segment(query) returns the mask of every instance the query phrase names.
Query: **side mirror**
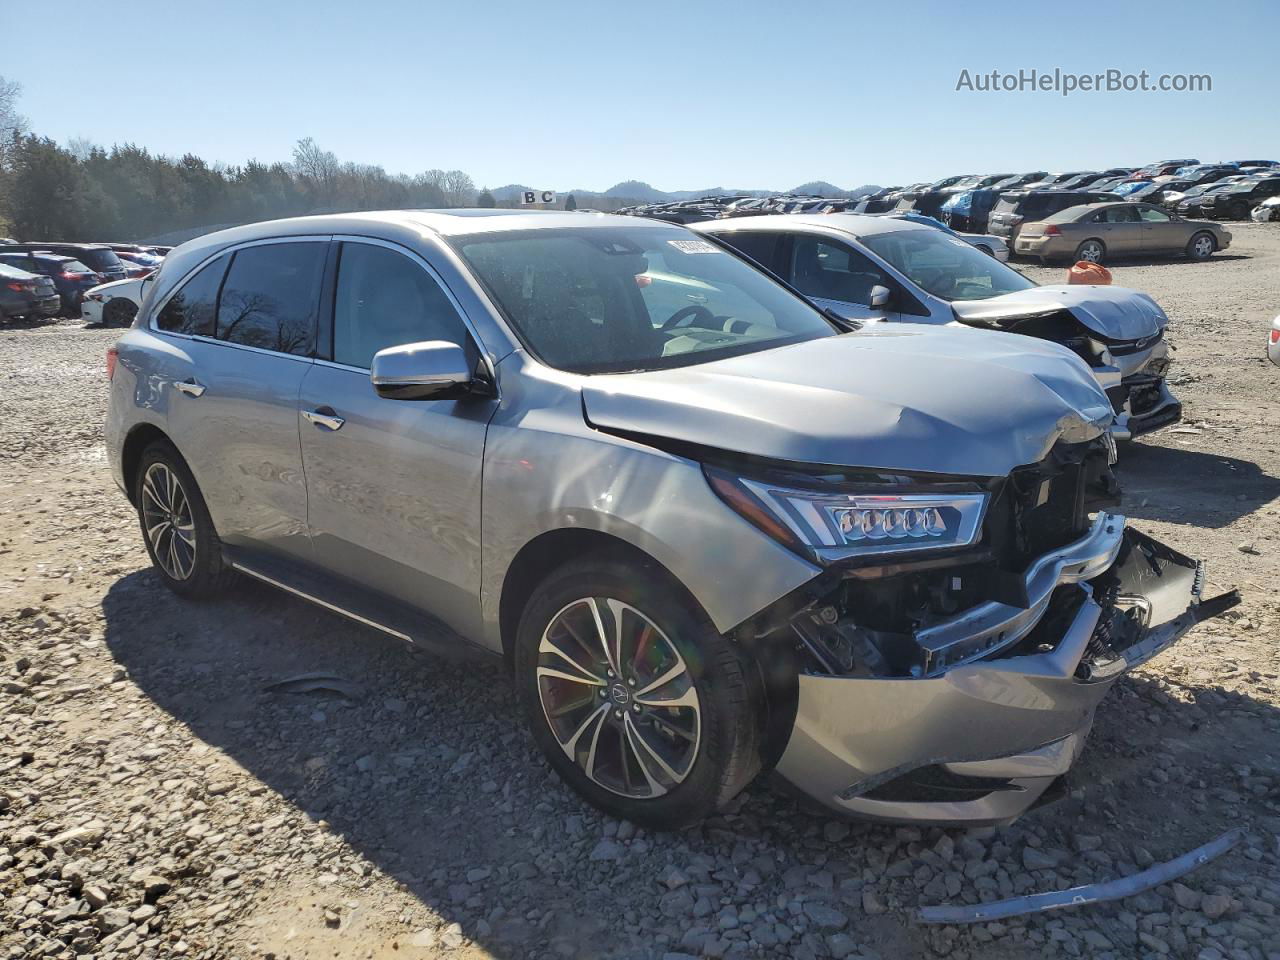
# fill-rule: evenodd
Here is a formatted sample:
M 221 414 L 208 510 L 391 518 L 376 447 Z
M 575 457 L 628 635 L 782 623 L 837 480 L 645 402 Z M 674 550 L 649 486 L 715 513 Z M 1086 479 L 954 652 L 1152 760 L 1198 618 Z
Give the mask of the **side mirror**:
M 869 307 L 882 309 L 889 305 L 892 295 L 890 289 L 882 285 L 874 285 L 869 292 Z
M 463 394 L 469 389 L 473 377 L 464 350 L 456 344 L 443 341 L 428 341 L 390 347 L 377 352 L 372 361 L 370 376 L 373 387 L 379 395 L 391 399 L 412 400 L 445 399 Z

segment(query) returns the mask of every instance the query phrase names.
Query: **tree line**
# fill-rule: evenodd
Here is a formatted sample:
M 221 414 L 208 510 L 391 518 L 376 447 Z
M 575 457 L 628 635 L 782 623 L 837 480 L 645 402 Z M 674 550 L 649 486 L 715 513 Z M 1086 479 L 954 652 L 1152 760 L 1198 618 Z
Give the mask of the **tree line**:
M 297 142 L 290 162 L 263 163 L 256 160 L 233 166 L 210 164 L 190 152 L 175 160 L 129 143 L 107 148 L 76 139 L 64 146 L 30 131 L 16 107 L 21 87 L 0 77 L 0 235 L 26 239 L 77 241 L 138 241 L 182 230 L 299 215 L 374 209 L 496 205 L 492 193 L 478 190 L 465 171 L 432 169 L 413 175 L 388 173 L 380 166 L 340 161 L 333 152 L 324 150 L 309 137 Z

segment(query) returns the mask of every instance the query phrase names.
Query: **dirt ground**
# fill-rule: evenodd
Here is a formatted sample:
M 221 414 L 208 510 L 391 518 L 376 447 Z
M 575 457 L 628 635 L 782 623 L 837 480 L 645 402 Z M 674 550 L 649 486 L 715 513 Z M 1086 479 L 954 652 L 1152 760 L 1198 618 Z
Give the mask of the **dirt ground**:
M 1280 958 L 1280 598 L 1280 370 L 1265 362 L 1264 335 L 1280 304 L 1280 224 L 1232 224 L 1233 247 L 1209 261 L 1116 265 L 1114 282 L 1151 292 L 1169 312 L 1177 362 L 1170 382 L 1187 407 L 1183 426 L 1122 447 L 1120 472 L 1132 524 L 1209 563 L 1210 591 L 1238 585 L 1245 601 L 1120 683 L 1099 710 L 1093 738 L 1066 799 L 999 830 L 922 830 L 842 822 L 805 808 L 760 781 L 725 815 L 678 834 L 653 834 L 600 816 L 557 783 L 518 721 L 507 681 L 492 663 L 439 660 L 270 589 L 247 583 L 226 599 L 201 605 L 177 600 L 151 576 L 132 510 L 109 478 L 103 449 L 104 351 L 118 334 L 65 323 L 0 328 L 0 957 L 436 958 L 715 957 L 995 958 L 1102 957 Z M 1182 853 L 1237 825 L 1247 833 L 1236 849 L 1171 886 L 1113 903 L 970 927 L 922 926 L 913 913 L 921 904 L 966 903 L 1120 877 Z M 350 686 L 301 694 L 264 689 L 304 671 L 337 674 Z M 1023 267 L 1036 280 L 1059 280 L 1064 268 Z

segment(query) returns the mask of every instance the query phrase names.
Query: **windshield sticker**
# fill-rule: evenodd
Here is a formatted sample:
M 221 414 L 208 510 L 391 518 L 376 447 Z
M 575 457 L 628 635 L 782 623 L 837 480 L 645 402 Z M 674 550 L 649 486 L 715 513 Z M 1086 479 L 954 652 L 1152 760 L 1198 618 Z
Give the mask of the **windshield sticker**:
M 684 253 L 693 254 L 699 254 L 718 253 L 722 252 L 720 248 L 709 242 L 704 240 L 690 239 L 692 240 L 672 240 L 666 241 L 672 246 Z

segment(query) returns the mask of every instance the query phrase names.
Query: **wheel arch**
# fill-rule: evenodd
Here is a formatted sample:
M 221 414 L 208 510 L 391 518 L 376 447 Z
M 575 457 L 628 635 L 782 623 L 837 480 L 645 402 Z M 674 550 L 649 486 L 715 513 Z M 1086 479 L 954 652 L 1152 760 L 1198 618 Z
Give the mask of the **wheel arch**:
M 134 480 L 143 451 L 153 442 L 162 441 L 174 446 L 172 441 L 162 429 L 151 423 L 140 423 L 133 427 L 127 434 L 121 449 L 121 476 L 124 481 L 126 494 L 130 502 L 136 506 Z
M 605 553 L 625 557 L 635 562 L 653 566 L 680 588 L 687 601 L 706 616 L 700 604 L 669 569 L 646 551 L 613 534 L 590 528 L 558 528 L 540 534 L 524 545 L 513 558 L 503 580 L 498 609 L 500 635 L 504 660 L 511 662 L 516 634 L 521 614 L 535 588 L 551 572 L 568 561 L 590 554 Z

